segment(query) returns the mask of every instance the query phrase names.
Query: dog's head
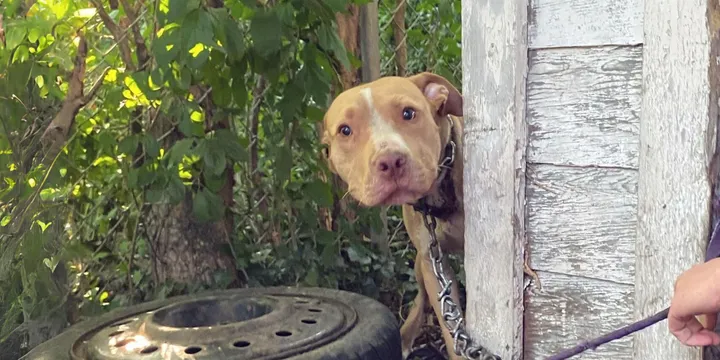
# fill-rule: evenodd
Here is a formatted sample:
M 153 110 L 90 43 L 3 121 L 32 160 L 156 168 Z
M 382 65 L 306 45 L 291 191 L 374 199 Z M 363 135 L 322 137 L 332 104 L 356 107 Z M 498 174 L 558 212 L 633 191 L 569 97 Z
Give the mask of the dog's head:
M 430 190 L 437 178 L 439 158 L 443 149 L 440 128 L 441 121 L 446 121 L 448 115 L 462 116 L 463 100 L 459 91 L 443 77 L 430 73 L 422 73 L 408 77 L 386 77 L 347 90 L 338 95 L 324 116 L 322 140 L 330 169 L 348 184 L 349 194 L 365 206 L 397 205 L 415 202 Z

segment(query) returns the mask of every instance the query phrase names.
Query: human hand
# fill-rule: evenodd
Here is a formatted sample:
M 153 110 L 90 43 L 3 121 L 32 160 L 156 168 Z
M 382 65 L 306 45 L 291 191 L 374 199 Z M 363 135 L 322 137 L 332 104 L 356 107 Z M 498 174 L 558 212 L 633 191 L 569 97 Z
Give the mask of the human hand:
M 671 333 L 682 343 L 689 346 L 707 346 L 720 344 L 720 335 L 714 332 L 717 319 L 717 314 L 720 310 L 720 257 L 695 266 L 681 274 L 676 281 L 673 296 L 668 315 L 668 326 Z M 706 317 L 704 326 L 696 316 L 702 316 Z

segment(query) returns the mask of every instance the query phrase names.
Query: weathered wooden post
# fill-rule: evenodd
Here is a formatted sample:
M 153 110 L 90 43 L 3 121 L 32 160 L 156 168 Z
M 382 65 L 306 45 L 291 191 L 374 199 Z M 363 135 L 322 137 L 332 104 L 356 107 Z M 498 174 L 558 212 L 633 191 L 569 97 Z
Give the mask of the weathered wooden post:
M 709 225 L 710 196 L 709 163 L 715 151 L 719 83 L 718 78 L 720 13 L 717 0 L 660 0 L 644 2 L 643 97 L 640 127 L 639 177 L 638 184 L 638 221 L 636 247 L 635 318 L 642 318 L 668 305 L 672 295 L 674 281 L 681 272 L 703 260 Z M 634 359 L 643 360 L 666 359 L 701 360 L 701 350 L 683 346 L 669 334 L 665 323 L 637 334 L 634 343 Z
M 462 28 L 464 116 L 465 126 L 464 193 L 465 205 L 465 262 L 467 290 L 467 316 L 470 334 L 481 344 L 504 359 L 518 359 L 522 357 L 523 311 L 523 271 L 525 162 L 525 82 L 527 71 L 527 0 L 506 1 L 498 0 L 462 0 Z

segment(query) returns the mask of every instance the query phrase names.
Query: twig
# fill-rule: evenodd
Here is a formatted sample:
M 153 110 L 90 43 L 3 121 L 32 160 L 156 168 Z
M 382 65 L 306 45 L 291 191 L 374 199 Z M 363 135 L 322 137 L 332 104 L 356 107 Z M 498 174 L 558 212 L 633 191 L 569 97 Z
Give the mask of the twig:
M 127 24 L 122 24 L 124 28 L 130 27 L 134 37 L 136 48 L 136 55 L 138 59 L 138 68 L 142 70 L 149 64 L 149 53 L 139 26 L 137 22 L 138 17 L 135 11 L 128 1 L 129 0 L 120 0 L 121 3 L 125 11 L 127 18 Z
M 96 9 L 106 28 L 110 31 L 119 47 L 121 57 L 126 66 L 126 68 L 132 72 L 136 71 L 136 66 L 132 59 L 131 52 L 128 42 L 124 35 L 125 30 L 121 28 L 118 24 L 116 24 L 105 10 L 101 1 L 99 0 L 91 0 L 91 2 Z
M 624 327 L 611 332 L 599 337 L 581 343 L 574 347 L 562 351 L 550 357 L 546 358 L 546 360 L 564 360 L 581 353 L 589 349 L 594 349 L 601 345 L 621 338 L 650 326 L 666 319 L 668 315 L 669 309 L 668 307 L 652 316 L 638 321 Z
M 3 16 L 4 15 L 0 14 L 0 45 L 1 43 L 3 47 L 6 47 L 6 41 L 5 32 L 3 24 Z

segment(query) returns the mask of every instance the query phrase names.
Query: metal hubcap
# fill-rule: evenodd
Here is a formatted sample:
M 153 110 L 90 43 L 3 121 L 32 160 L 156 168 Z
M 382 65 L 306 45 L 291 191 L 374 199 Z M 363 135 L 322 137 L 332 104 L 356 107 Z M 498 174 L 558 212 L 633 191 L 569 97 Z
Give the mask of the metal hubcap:
M 344 334 L 354 326 L 357 320 L 357 313 L 352 308 L 342 303 L 324 297 L 271 294 L 251 297 L 232 295 L 203 297 L 132 315 L 95 329 L 83 335 L 71 348 L 72 360 L 109 360 L 113 359 L 132 360 L 171 359 L 261 359 L 265 360 L 286 358 L 330 342 Z

